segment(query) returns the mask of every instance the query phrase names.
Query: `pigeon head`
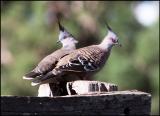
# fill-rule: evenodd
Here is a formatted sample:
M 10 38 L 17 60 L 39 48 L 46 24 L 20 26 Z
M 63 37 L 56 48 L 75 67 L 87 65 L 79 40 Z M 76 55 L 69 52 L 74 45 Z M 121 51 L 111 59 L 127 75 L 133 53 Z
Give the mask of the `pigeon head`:
M 64 48 L 64 46 L 72 46 L 76 44 L 77 43 L 79 42 L 74 38 L 72 34 L 67 31 L 61 24 L 59 20 L 58 22 L 60 34 L 59 32 L 59 38 L 57 42 L 61 42 Z
M 121 46 L 121 44 L 119 43 L 117 35 L 116 35 L 107 23 L 106 22 L 108 31 L 107 37 L 109 41 L 112 45 L 117 45 Z

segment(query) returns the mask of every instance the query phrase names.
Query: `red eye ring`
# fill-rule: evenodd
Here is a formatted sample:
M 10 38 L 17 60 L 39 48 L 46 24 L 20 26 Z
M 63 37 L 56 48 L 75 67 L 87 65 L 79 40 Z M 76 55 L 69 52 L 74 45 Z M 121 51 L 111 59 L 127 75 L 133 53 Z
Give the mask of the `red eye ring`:
M 66 39 L 68 36 L 65 35 L 63 38 L 64 39 Z
M 115 43 L 117 42 L 115 39 L 111 38 L 112 42 Z

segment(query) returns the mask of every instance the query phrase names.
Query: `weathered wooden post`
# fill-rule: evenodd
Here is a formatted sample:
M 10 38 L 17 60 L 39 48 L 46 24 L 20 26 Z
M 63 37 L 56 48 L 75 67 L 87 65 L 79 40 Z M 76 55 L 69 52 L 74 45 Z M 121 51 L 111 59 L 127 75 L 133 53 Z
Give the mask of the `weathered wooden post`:
M 151 106 L 151 95 L 148 93 L 143 92 L 135 90 L 125 91 L 117 91 L 118 89 L 119 88 L 115 85 L 97 81 L 76 81 L 72 82 L 68 82 L 67 85 L 67 90 L 70 95 L 61 96 L 45 97 L 31 97 L 9 96 L 1 96 L 1 111 L 2 115 L 148 115 L 150 114 Z M 83 87 L 85 88 L 83 89 L 79 89 Z

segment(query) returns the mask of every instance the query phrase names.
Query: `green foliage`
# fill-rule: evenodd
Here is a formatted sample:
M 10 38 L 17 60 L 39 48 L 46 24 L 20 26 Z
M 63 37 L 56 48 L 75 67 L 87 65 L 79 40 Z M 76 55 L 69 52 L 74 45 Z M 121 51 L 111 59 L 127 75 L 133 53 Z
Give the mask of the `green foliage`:
M 6 63 L 1 63 L 1 95 L 6 95 L 36 96 L 38 87 L 31 87 L 30 82 L 22 79 L 23 75 L 34 68 L 41 59 L 48 54 L 61 47 L 61 46 L 56 44 L 58 37 L 58 27 L 55 20 L 55 15 L 59 14 L 64 17 L 62 19 L 62 24 L 76 37 L 79 42 L 78 47 L 81 47 L 100 42 L 106 34 L 107 30 L 105 24 L 106 20 L 110 24 L 114 31 L 118 34 L 122 47 L 114 47 L 108 61 L 102 70 L 93 77 L 98 80 L 105 81 L 117 84 L 119 86 L 119 90 L 124 90 L 135 89 L 151 93 L 152 95 L 152 114 L 159 114 L 159 66 L 159 22 L 147 28 L 140 25 L 135 18 L 131 6 L 136 2 L 98 2 L 94 1 L 93 3 L 87 2 L 80 2 L 77 4 L 74 2 L 55 2 L 47 4 L 47 2 L 40 1 L 30 2 L 26 2 L 6 2 L 2 5 L 1 18 L 1 29 L 2 51 L 5 50 L 11 54 L 11 61 Z M 51 19 L 48 15 L 48 12 L 52 12 Z M 8 57 L 5 53 L 6 57 L 6 61 Z

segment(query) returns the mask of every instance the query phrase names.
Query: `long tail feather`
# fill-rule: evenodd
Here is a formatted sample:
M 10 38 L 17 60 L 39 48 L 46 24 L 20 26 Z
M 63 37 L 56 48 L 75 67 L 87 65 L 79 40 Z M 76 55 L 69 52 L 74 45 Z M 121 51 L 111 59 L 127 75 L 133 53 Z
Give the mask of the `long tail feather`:
M 35 77 L 40 75 L 41 74 L 33 71 L 32 71 L 23 76 L 23 79 L 30 80 L 34 79 Z
M 46 75 L 37 77 L 34 79 L 32 81 L 31 85 L 34 86 L 41 84 L 52 82 L 52 84 L 55 80 L 56 82 L 55 75 L 51 72 L 47 73 Z

